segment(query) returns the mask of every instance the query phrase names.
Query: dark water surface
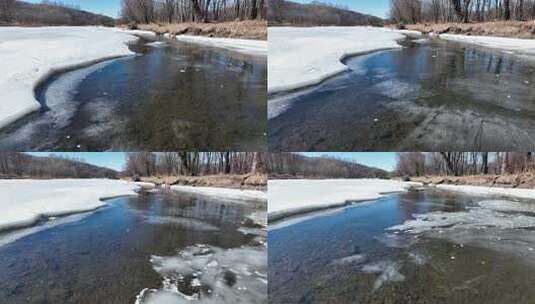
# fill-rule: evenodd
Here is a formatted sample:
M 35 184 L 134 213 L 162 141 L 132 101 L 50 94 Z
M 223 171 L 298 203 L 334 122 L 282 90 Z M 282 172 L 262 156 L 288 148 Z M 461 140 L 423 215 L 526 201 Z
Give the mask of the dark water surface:
M 265 149 L 266 133 L 266 101 L 267 71 L 266 58 L 261 56 L 250 56 L 227 50 L 172 41 L 151 43 L 141 40 L 138 44 L 130 46 L 138 55 L 102 63 L 56 76 L 38 90 L 39 99 L 45 106 L 41 112 L 29 116 L 0 132 L 0 149 L 21 151 L 80 150 L 96 151 L 109 150 L 125 151 L 136 150 L 164 150 L 195 149 L 259 151 Z
M 189 246 L 210 246 L 224 252 L 232 248 L 251 247 L 261 255 L 260 259 L 266 259 L 267 251 L 258 241 L 258 236 L 240 231 L 246 228 L 258 227 L 247 218 L 253 212 L 266 212 L 251 205 L 217 201 L 196 196 L 166 193 L 142 194 L 137 197 L 125 197 L 112 200 L 108 206 L 80 220 L 50 228 L 30 235 L 0 247 L 0 303 L 134 303 L 138 294 L 144 289 L 162 289 L 162 277 L 151 264 L 153 256 L 173 257 Z M 178 286 L 178 291 L 190 295 L 197 291 L 183 283 L 170 282 Z M 264 298 L 255 298 L 260 303 L 265 302 L 267 296 L 264 291 Z
M 421 42 L 404 41 L 404 49 L 387 51 L 351 58 L 346 63 L 352 71 L 329 80 L 318 87 L 283 96 L 271 96 L 269 102 L 269 144 L 272 149 L 284 151 L 347 151 L 370 150 L 421 151 L 492 151 L 533 149 L 535 141 L 535 62 L 531 58 L 473 46 L 441 41 L 428 40 Z M 277 117 L 280 107 L 288 108 Z
M 476 219 L 491 214 L 500 219 L 511 214 L 479 209 L 476 204 L 484 199 L 439 191 L 426 191 L 395 194 L 371 203 L 341 209 L 288 226 L 280 225 L 279 229 L 270 229 L 268 237 L 269 247 L 269 291 L 270 303 L 531 303 L 535 295 L 532 283 L 535 278 L 534 248 L 535 234 L 532 228 L 514 229 L 499 229 L 492 224 L 470 229 L 463 226 L 468 220 L 457 225 L 446 225 L 431 229 L 430 234 L 414 234 L 386 229 L 414 218 L 412 214 L 440 214 L 453 215 L 477 209 Z M 514 216 L 528 216 L 533 221 L 534 213 Z

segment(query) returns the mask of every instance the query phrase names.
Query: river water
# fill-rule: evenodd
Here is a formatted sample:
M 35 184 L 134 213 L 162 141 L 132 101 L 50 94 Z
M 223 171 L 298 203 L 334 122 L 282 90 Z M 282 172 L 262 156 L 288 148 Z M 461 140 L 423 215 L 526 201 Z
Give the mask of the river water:
M 535 122 L 535 61 L 530 57 L 451 42 L 421 39 L 402 42 L 404 49 L 384 51 L 350 58 L 345 63 L 351 70 L 331 79 L 316 87 L 288 94 L 269 97 L 269 144 L 271 149 L 283 151 L 361 151 L 365 150 L 414 151 L 487 151 L 522 150 L 534 149 L 535 131 L 532 127 Z
M 270 303 L 530 303 L 535 295 L 532 285 L 535 275 L 535 210 L 532 202 L 515 201 L 511 199 L 500 200 L 470 196 L 435 190 L 392 194 L 376 201 L 331 211 L 300 221 L 293 219 L 294 224 L 286 225 L 282 222 L 270 228 L 268 239 L 269 245 L 269 291 Z
M 265 224 L 265 207 L 254 203 L 223 201 L 193 195 L 168 192 L 160 192 L 110 200 L 108 206 L 93 213 L 75 215 L 73 219 L 59 218 L 40 225 L 45 228 L 25 235 L 24 230 L 0 234 L 0 303 L 153 303 L 165 298 L 176 303 L 203 303 L 214 301 L 221 303 L 267 303 L 267 256 Z M 23 237 L 14 238 L 13 234 L 22 234 Z M 53 221 L 63 221 L 55 226 Z
M 182 149 L 259 151 L 265 149 L 266 133 L 266 109 L 267 65 L 265 56 L 253 56 L 222 49 L 172 41 L 149 42 L 142 39 L 130 47 L 137 55 L 109 61 L 57 75 L 37 89 L 38 100 L 45 106 L 41 110 L 0 131 L 0 149 L 23 151 L 87 151 L 178 150 Z

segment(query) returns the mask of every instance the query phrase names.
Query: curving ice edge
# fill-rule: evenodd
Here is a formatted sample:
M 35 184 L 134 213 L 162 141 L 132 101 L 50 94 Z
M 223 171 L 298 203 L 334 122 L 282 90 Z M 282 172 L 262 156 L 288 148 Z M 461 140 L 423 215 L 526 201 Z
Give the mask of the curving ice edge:
M 185 42 L 198 44 L 215 47 L 227 49 L 246 54 L 254 55 L 267 56 L 268 48 L 268 42 L 264 40 L 237 39 L 235 38 L 218 38 L 198 36 L 182 35 L 176 35 L 175 38 L 176 40 Z M 169 34 L 166 34 L 165 37 L 170 38 Z
M 135 195 L 137 191 L 150 185 L 139 185 L 135 183 L 117 180 L 99 179 L 70 179 L 36 180 L 26 179 L 28 180 L 0 180 L 0 208 L 1 212 L 0 221 L 0 231 L 32 226 L 40 220 L 45 218 L 68 215 L 96 210 L 106 205 L 105 199 L 122 196 Z
M 393 180 L 371 179 L 327 179 L 325 180 L 269 180 L 268 183 L 268 218 L 270 222 L 276 221 L 299 214 L 303 214 L 326 209 L 335 208 L 347 205 L 351 203 L 376 200 L 384 196 L 384 194 L 407 191 L 411 187 L 422 187 L 422 183 L 408 182 L 404 182 Z
M 268 27 L 269 46 L 268 77 L 268 94 L 289 91 L 318 84 L 331 77 L 349 69 L 342 61 L 347 57 L 381 50 L 401 48 L 398 42 L 409 36 L 420 37 L 421 33 L 416 31 L 396 30 L 382 28 L 357 26 L 358 27 L 311 27 L 307 28 L 291 27 Z
M 178 192 L 183 192 L 207 196 L 213 197 L 224 200 L 239 201 L 253 201 L 258 202 L 267 203 L 267 195 L 265 191 L 250 190 L 232 189 L 228 188 L 206 187 L 180 186 L 171 186 L 171 189 Z
M 0 90 L 0 129 L 30 113 L 40 109 L 40 105 L 34 94 L 37 86 L 56 73 L 63 71 L 133 54 L 129 49 L 127 43 L 131 42 L 137 38 L 133 35 L 142 35 L 143 33 L 130 32 L 115 28 L 95 27 L 37 27 L 33 28 L 17 27 L 0 27 Z

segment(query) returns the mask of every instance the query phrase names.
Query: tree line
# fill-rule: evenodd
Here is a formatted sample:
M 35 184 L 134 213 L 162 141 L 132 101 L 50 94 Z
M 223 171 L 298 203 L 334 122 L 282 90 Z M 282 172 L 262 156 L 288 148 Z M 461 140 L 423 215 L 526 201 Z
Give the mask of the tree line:
M 435 152 L 431 153 L 417 152 L 397 153 L 397 159 L 396 174 L 400 176 L 450 175 L 457 176 L 469 175 L 490 174 L 498 175 L 503 174 L 513 174 L 527 172 L 534 169 L 534 161 L 532 152 Z
M 44 0 L 40 3 L 36 4 L 15 0 L 0 0 L 0 24 L 60 25 L 97 25 L 114 26 L 115 22 L 113 18 L 80 10 L 78 5 L 69 4 L 59 1 L 50 1 Z
M 380 169 L 368 167 L 355 162 L 329 156 L 317 157 L 308 157 L 294 153 L 269 153 L 266 159 L 266 167 L 271 176 L 275 178 L 389 178 L 389 172 Z
M 153 176 L 176 176 L 180 175 L 189 176 L 196 176 L 222 174 L 257 174 L 265 173 L 266 168 L 265 163 L 266 153 L 254 152 L 167 152 L 163 153 L 145 152 L 134 152 L 127 154 L 126 168 L 124 173 L 129 176 L 136 176 L 140 177 Z
M 110 169 L 95 166 L 85 163 L 82 159 L 59 156 L 37 157 L 18 152 L 0 152 L 0 178 L 91 178 L 118 178 L 118 172 Z
M 436 23 L 453 22 L 482 22 L 494 20 L 512 20 L 523 21 L 535 19 L 535 0 L 390 0 L 390 17 L 392 22 L 399 23 L 409 23 L 432 22 Z
M 270 25 L 290 24 L 295 25 L 337 25 L 341 26 L 364 25 L 370 25 L 381 26 L 383 22 L 382 18 L 363 14 L 349 10 L 346 6 L 326 2 L 314 1 L 310 3 L 303 4 L 285 0 L 269 0 L 268 18 Z
M 218 22 L 240 20 L 248 20 L 265 19 L 267 11 L 265 0 L 122 0 L 121 7 L 121 17 L 123 22 L 128 23 L 140 23 L 147 24 L 155 22 L 175 23 L 192 22 Z

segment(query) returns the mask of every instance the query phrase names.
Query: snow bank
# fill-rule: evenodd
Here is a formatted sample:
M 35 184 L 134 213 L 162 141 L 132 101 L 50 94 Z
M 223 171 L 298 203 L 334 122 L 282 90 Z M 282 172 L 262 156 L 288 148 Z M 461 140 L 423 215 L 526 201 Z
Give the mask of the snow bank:
M 535 40 L 531 39 L 506 38 L 502 37 L 482 36 L 473 36 L 450 34 L 440 34 L 439 38 L 447 40 L 473 44 L 481 46 L 500 49 L 504 50 L 517 51 L 530 54 L 535 54 Z
M 55 72 L 88 64 L 107 59 L 133 54 L 128 48 L 127 43 L 137 38 L 124 31 L 112 28 L 96 27 L 38 27 L 34 28 L 12 27 L 0 27 L 0 88 L 0 128 L 40 108 L 40 104 L 35 100 L 34 91 L 35 87 Z
M 254 201 L 267 202 L 267 197 L 266 192 L 253 190 L 245 190 L 224 188 L 208 187 L 179 186 L 171 186 L 171 189 L 178 192 L 184 192 L 202 195 L 209 196 L 224 200 L 250 201 Z
M 420 187 L 423 185 L 419 183 L 402 182 L 392 180 L 370 179 L 333 179 L 331 180 L 270 180 L 268 183 L 268 215 L 269 221 L 275 221 L 292 215 L 347 205 L 352 202 L 374 200 L 381 198 L 383 194 L 389 193 L 406 191 L 409 187 Z
M 177 35 L 176 38 L 177 40 L 185 42 L 192 43 L 227 49 L 247 54 L 267 56 L 268 42 L 263 40 L 236 39 L 232 38 L 217 38 L 198 36 L 181 35 Z
M 0 230 L 19 228 L 33 225 L 42 218 L 65 215 L 94 210 L 107 204 L 100 199 L 126 195 L 134 195 L 138 187 L 133 183 L 117 180 L 95 179 L 57 179 L 55 180 L 0 180 L 0 213 Z
M 269 37 L 268 84 L 268 93 L 273 93 L 292 90 L 298 88 L 317 84 L 326 79 L 341 72 L 345 71 L 349 68 L 341 62 L 345 57 L 384 49 L 401 48 L 397 41 L 404 39 L 406 35 L 422 35 L 417 32 L 407 31 L 401 32 L 383 28 L 365 27 L 310 27 L 306 28 L 294 27 L 269 27 L 268 32 Z
M 500 188 L 496 187 L 473 186 L 455 185 L 436 185 L 437 188 L 447 190 L 455 191 L 465 193 L 472 195 L 481 196 L 503 196 L 514 197 L 524 199 L 535 199 L 535 189 Z

